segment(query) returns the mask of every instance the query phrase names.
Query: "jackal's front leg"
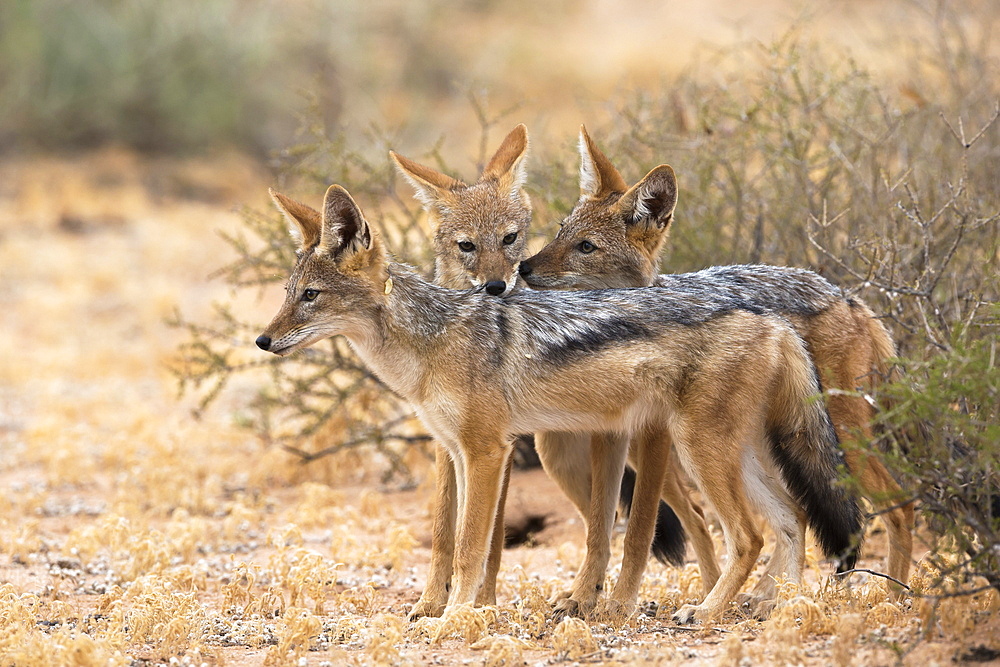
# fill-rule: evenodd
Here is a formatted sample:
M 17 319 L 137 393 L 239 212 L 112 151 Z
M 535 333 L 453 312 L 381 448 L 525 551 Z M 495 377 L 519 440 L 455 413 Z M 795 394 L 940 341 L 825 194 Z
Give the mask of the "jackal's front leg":
M 486 569 L 485 577 L 476 599 L 476 606 L 496 605 L 496 586 L 505 540 L 505 530 L 504 513 L 513 462 L 513 457 L 509 455 L 504 470 L 504 475 L 498 503 L 493 522 L 492 535 Z
M 585 616 L 592 611 L 602 590 L 610 557 L 610 542 L 618 496 L 628 451 L 628 438 L 622 435 L 616 434 L 595 433 L 592 438 L 591 449 L 592 487 L 590 497 L 590 508 L 587 518 L 587 548 L 585 560 L 575 580 L 570 596 L 557 602 L 554 612 L 556 620 L 566 615 Z
M 499 434 L 493 437 L 478 439 L 476 444 L 461 443 L 465 459 L 462 467 L 465 477 L 464 505 L 457 537 L 454 563 L 456 579 L 455 586 L 448 605 L 474 603 L 485 573 L 488 549 L 492 535 L 505 468 L 513 445 Z
M 457 515 L 457 488 L 455 467 L 449 453 L 443 445 L 438 445 L 436 452 L 435 466 L 436 474 L 436 489 L 432 523 L 431 562 L 425 589 L 409 615 L 411 621 L 426 616 L 440 616 L 447 604 L 452 573 L 455 542 L 455 530 Z

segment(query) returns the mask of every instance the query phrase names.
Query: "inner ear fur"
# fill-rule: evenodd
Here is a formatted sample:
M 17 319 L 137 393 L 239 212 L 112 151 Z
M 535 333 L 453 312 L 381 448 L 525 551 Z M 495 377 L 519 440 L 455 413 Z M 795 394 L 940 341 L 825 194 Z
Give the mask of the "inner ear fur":
M 370 249 L 372 245 L 372 234 L 361 210 L 346 189 L 338 185 L 330 185 L 324 199 L 320 245 L 323 250 L 331 255 L 335 255 L 348 248 L 359 249 Z
M 598 148 L 589 135 L 584 125 L 581 124 L 578 147 L 580 155 L 580 185 L 581 197 L 602 200 L 613 194 L 624 193 L 629 188 L 619 172 L 603 152 Z
M 322 225 L 322 215 L 314 209 L 290 198 L 269 188 L 269 193 L 278 211 L 282 213 L 289 225 L 289 231 L 302 250 L 315 246 L 320 241 Z
M 632 224 L 640 224 L 665 230 L 671 222 L 677 201 L 677 186 L 676 177 L 673 170 L 669 165 L 663 164 L 653 169 L 641 180 L 624 194 L 617 205 L 622 208 L 627 220 Z

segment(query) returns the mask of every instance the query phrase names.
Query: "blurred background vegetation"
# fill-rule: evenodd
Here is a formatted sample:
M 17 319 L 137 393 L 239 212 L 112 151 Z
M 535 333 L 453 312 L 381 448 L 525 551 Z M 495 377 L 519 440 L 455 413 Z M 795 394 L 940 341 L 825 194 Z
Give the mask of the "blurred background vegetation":
M 535 207 L 533 250 L 541 245 L 577 198 L 575 131 L 582 121 L 631 183 L 663 161 L 675 166 L 681 189 L 675 228 L 664 258 L 663 271 L 692 270 L 715 264 L 757 261 L 811 267 L 865 300 L 885 319 L 899 345 L 906 381 L 888 389 L 895 399 L 881 444 L 891 465 L 939 529 L 942 578 L 962 573 L 996 574 L 1000 531 L 997 520 L 1000 381 L 995 351 L 1000 297 L 1000 77 L 996 2 L 837 2 L 820 10 L 788 12 L 789 3 L 769 2 L 751 12 L 724 0 L 703 3 L 611 2 L 606 0 L 377 2 L 242 0 L 167 3 L 150 0 L 8 0 L 0 4 L 0 149 L 17 152 L 78 150 L 111 143 L 146 153 L 199 153 L 233 146 L 272 166 L 276 185 L 314 205 L 328 183 L 341 182 L 354 194 L 400 258 L 429 268 L 426 220 L 386 158 L 390 147 L 468 181 L 514 123 L 527 122 L 533 144 L 528 183 Z M 354 446 L 373 447 L 388 460 L 388 474 L 407 475 L 399 449 L 423 438 L 416 426 L 338 340 L 283 361 L 254 356 L 251 342 L 261 326 L 221 303 L 216 323 L 175 321 L 188 332 L 176 369 L 182 385 L 210 402 L 236 372 L 266 371 L 245 419 L 269 443 L 278 443 L 308 460 Z M 218 272 L 237 289 L 264 289 L 283 280 L 293 257 L 282 221 L 271 211 L 246 211 L 246 233 L 229 238 L 235 254 Z M 922 430 L 930 434 L 916 442 L 891 435 Z

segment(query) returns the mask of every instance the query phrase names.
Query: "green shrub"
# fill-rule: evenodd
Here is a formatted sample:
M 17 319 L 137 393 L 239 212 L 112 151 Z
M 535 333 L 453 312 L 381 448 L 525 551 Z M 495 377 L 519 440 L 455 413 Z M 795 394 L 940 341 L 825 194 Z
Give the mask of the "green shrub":
M 262 85 L 261 78 L 273 74 L 284 57 L 279 35 L 273 35 L 268 25 L 274 14 L 257 8 L 244 12 L 246 3 L 235 0 L 213 0 L 195 3 L 165 3 L 152 0 L 13 0 L 0 4 L 0 135 L 5 141 L 61 149 L 116 140 L 143 149 L 175 150 L 234 143 L 260 148 L 282 114 L 287 114 L 277 87 Z
M 959 327 L 946 350 L 923 361 L 903 360 L 904 379 L 885 388 L 885 403 L 891 406 L 879 418 L 884 427 L 880 443 L 891 469 L 898 474 L 905 493 L 919 501 L 918 507 L 928 523 L 932 542 L 929 557 L 935 575 L 931 584 L 951 593 L 976 589 L 970 578 L 977 575 L 1000 592 L 1000 486 L 997 482 L 1000 471 L 1000 367 L 997 356 L 997 328 L 1000 324 L 1000 310 L 994 305 L 986 317 L 968 330 Z

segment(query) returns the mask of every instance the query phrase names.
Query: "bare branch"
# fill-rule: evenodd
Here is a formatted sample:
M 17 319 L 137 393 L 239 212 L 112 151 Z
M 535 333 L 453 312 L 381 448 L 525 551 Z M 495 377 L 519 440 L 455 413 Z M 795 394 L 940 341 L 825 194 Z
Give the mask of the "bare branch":
M 908 585 L 889 575 L 868 569 L 864 568 L 855 568 L 841 572 L 837 572 L 832 576 L 841 577 L 860 572 L 882 577 L 893 582 L 907 590 L 911 590 Z

